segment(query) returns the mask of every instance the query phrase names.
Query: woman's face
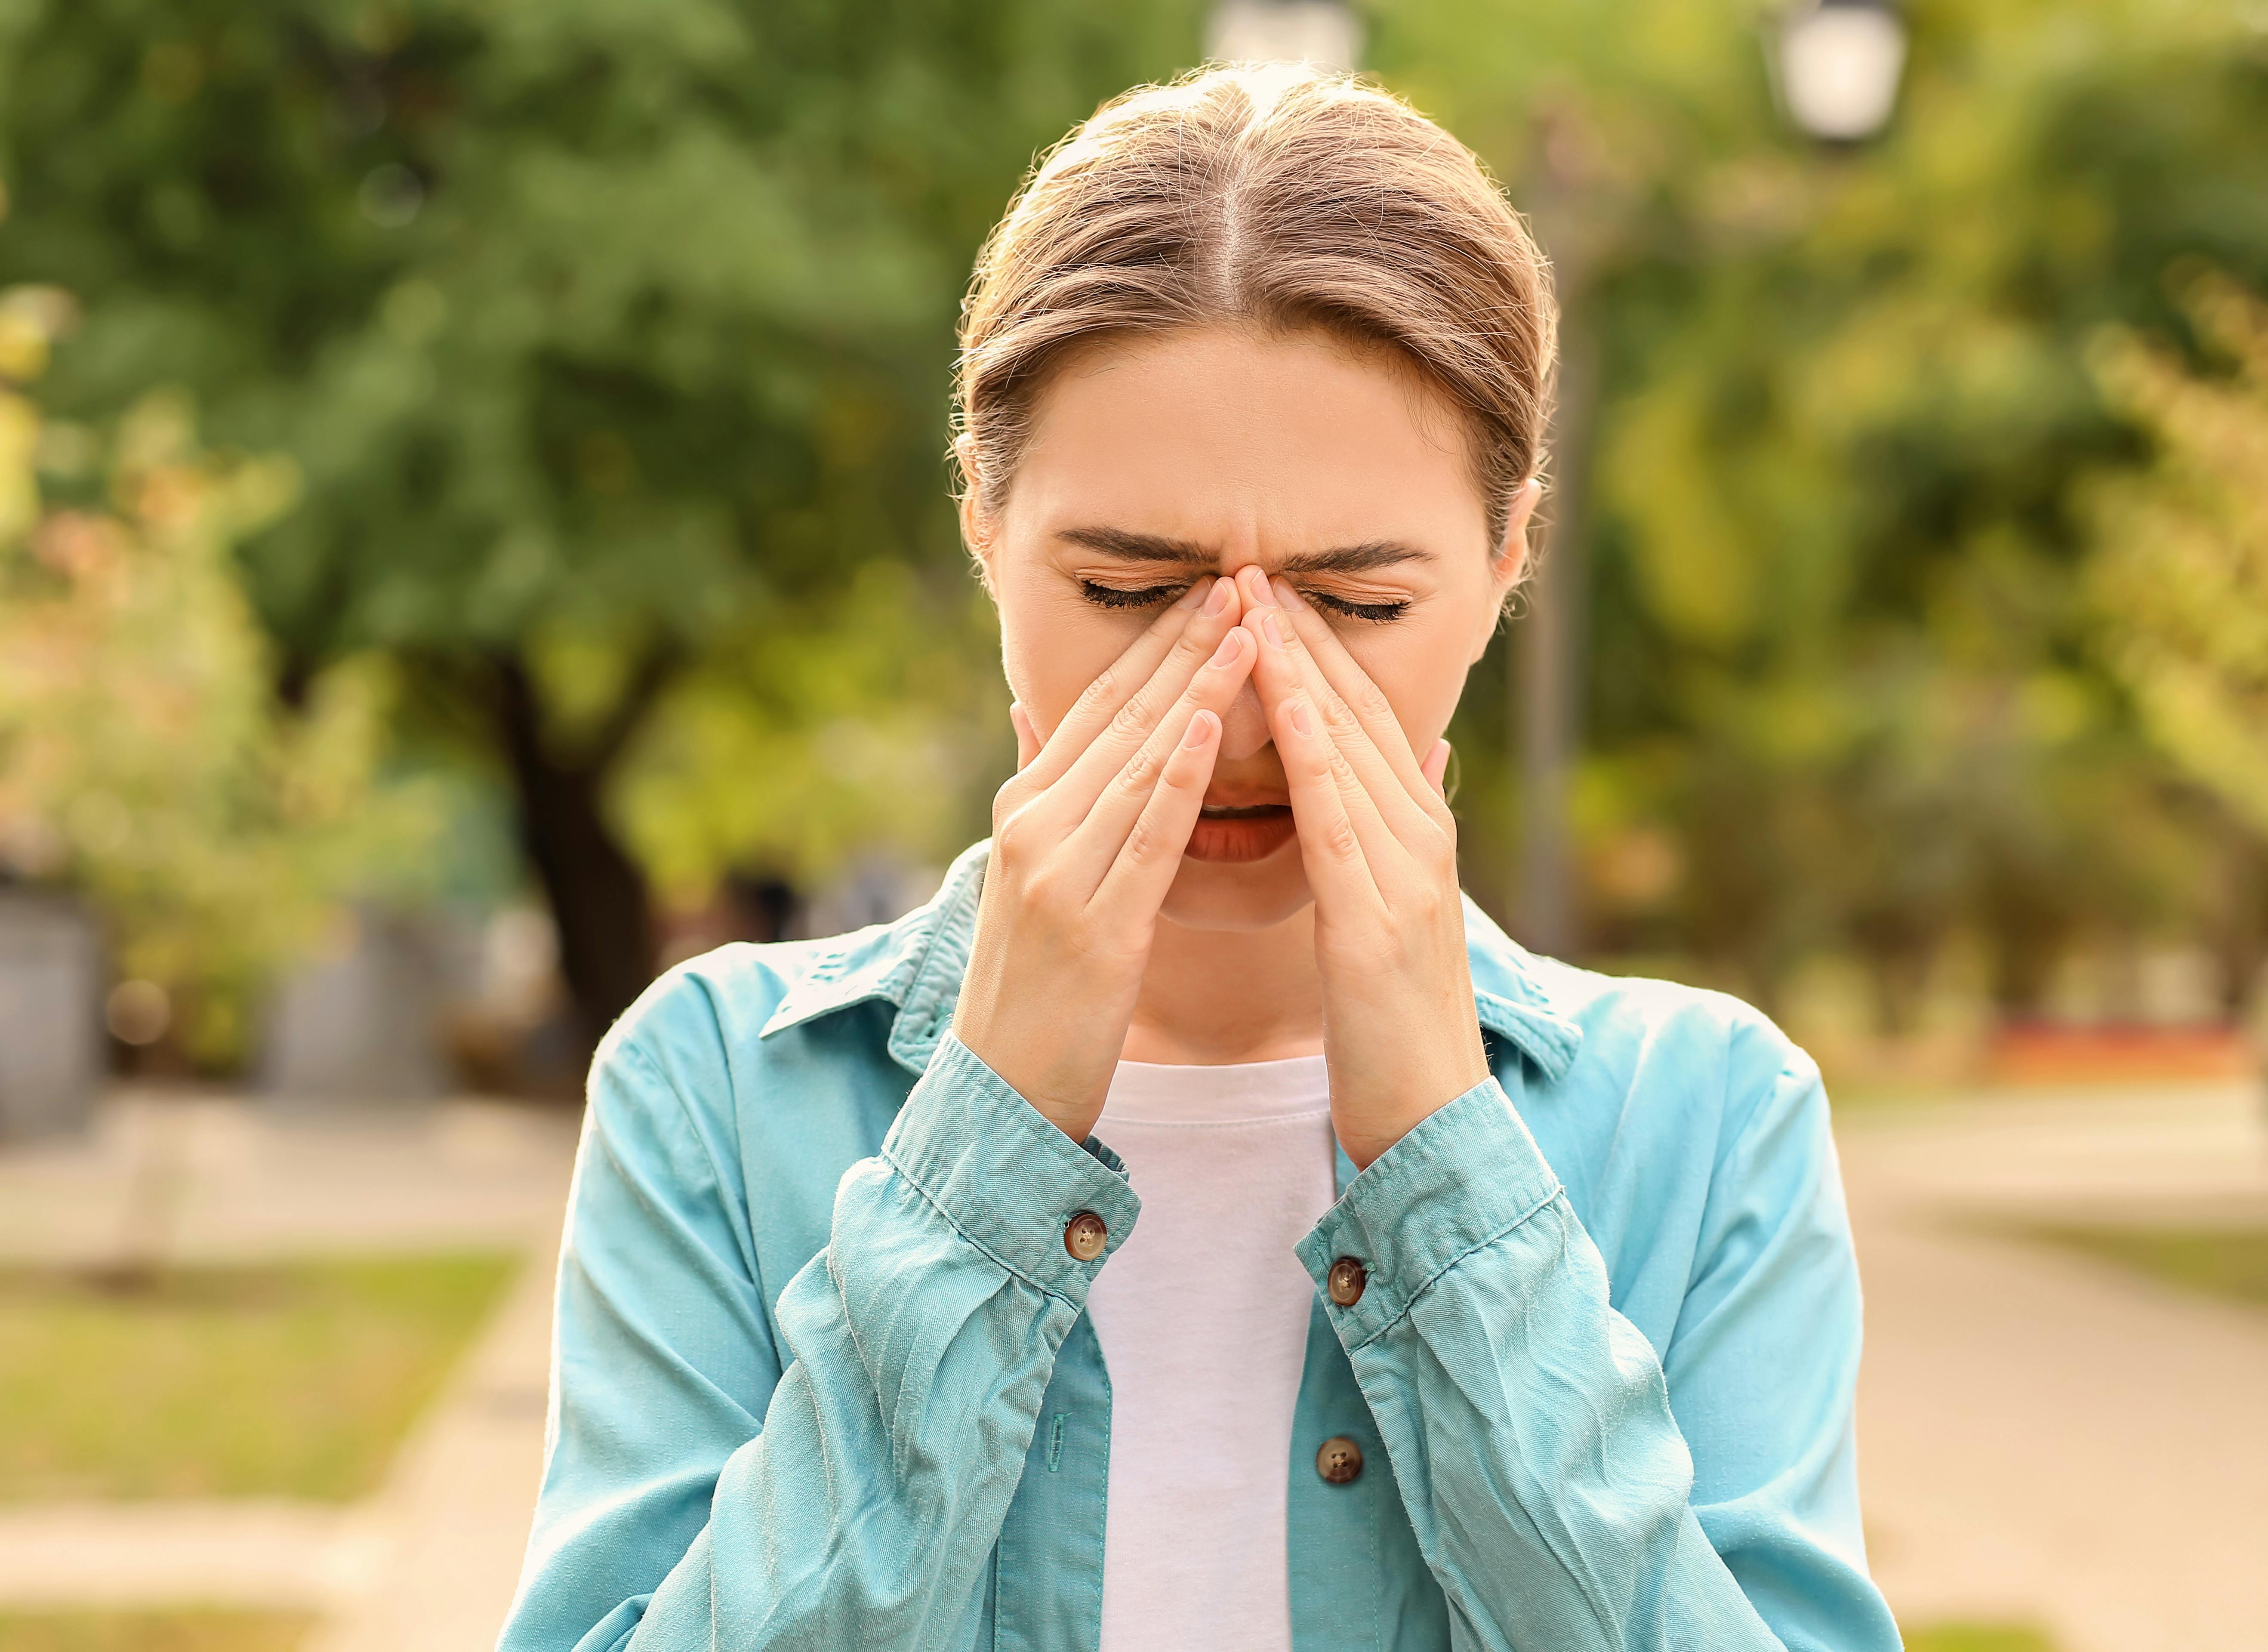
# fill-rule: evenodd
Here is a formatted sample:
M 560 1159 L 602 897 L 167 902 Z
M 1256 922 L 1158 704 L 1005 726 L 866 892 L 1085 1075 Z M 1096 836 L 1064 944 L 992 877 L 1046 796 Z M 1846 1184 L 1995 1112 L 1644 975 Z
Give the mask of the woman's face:
M 1044 741 L 1083 691 L 1192 581 L 1253 566 L 1289 580 L 1336 628 L 1356 661 L 1384 691 L 1413 750 L 1422 759 L 1447 726 L 1469 667 L 1484 652 L 1513 577 L 1532 491 L 1522 495 L 1503 542 L 1492 544 L 1459 418 L 1411 373 L 1317 333 L 1268 336 L 1211 327 L 1103 346 L 1059 370 L 1035 408 L 1034 433 L 998 515 L 965 506 L 964 525 L 999 605 L 1007 681 Z M 1199 833 L 1163 908 L 1169 920 L 1200 929 L 1259 929 L 1292 918 L 1311 900 L 1295 837 L 1262 827 Z M 1257 699 L 1249 685 L 1226 716 L 1207 810 L 1288 809 L 1289 793 Z M 1231 845 L 1221 859 L 1198 858 L 1208 836 Z

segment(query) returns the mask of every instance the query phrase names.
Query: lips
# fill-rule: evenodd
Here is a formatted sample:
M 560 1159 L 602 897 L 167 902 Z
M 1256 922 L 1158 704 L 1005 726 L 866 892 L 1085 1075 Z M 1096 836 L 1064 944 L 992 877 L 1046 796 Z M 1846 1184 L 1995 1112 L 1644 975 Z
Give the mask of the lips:
M 1189 859 L 1216 863 L 1243 863 L 1261 860 L 1284 848 L 1297 834 L 1292 810 L 1287 804 L 1265 803 L 1244 805 L 1205 805 L 1192 831 L 1185 853 Z

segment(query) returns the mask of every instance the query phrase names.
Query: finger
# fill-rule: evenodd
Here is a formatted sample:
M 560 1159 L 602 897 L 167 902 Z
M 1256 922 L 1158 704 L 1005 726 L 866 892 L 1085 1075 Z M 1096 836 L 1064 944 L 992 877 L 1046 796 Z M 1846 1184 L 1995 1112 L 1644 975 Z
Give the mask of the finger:
M 1454 750 L 1447 739 L 1438 739 L 1420 767 L 1423 776 L 1437 794 L 1441 795 L 1446 805 L 1447 800 L 1445 785 L 1446 773 Z
M 1350 710 L 1405 789 L 1423 803 L 1428 801 L 1420 764 L 1388 697 L 1352 656 L 1331 626 L 1286 580 L 1258 580 L 1256 572 L 1240 579 L 1248 611 L 1258 599 L 1270 601 L 1289 617 L 1294 639 L 1336 697 Z
M 1020 791 L 1035 793 L 1056 783 L 1158 674 L 1185 656 L 1191 672 L 1217 644 L 1223 625 L 1233 623 L 1239 599 L 1233 588 L 1220 595 L 1221 580 L 1200 580 L 1160 616 L 1138 639 L 1094 680 L 1053 731 L 1038 730 L 1042 749 L 1020 780 Z M 1192 645 L 1189 633 L 1202 628 L 1209 633 Z
M 1218 758 L 1221 719 L 1216 711 L 1202 706 L 1193 712 L 1097 890 L 1092 905 L 1098 914 L 1117 923 L 1154 916 L 1177 875 Z
M 1009 712 L 1018 746 L 1017 768 L 1020 772 L 1026 769 L 1039 753 L 1041 743 L 1029 717 L 1020 703 L 1012 703 Z
M 1238 683 L 1249 665 L 1238 662 L 1237 653 L 1222 653 L 1238 630 L 1239 600 L 1234 584 L 1221 580 L 1151 676 L 1092 738 L 1036 806 L 1067 830 L 1086 817 L 1121 771 L 1160 734 L 1162 720 L 1204 673 L 1233 667 Z M 1235 650 L 1250 653 L 1248 638 L 1233 644 Z
M 1340 772 L 1344 766 L 1306 695 L 1296 690 L 1286 694 L 1263 693 L 1263 704 L 1292 796 L 1292 807 L 1305 871 L 1320 905 L 1329 915 L 1379 910 L 1384 904 L 1364 849 L 1361 832 L 1349 808 L 1348 787 Z
M 1173 742 L 1199 711 L 1219 719 L 1241 690 L 1259 650 L 1242 627 L 1231 627 L 1213 656 L 1189 683 L 1176 705 L 1163 717 L 1151 736 L 1100 792 L 1064 842 L 1064 865 L 1079 867 L 1100 887 L 1138 822 L 1175 748 Z
M 1384 874 L 1407 862 L 1406 851 L 1440 830 L 1424 805 L 1395 771 L 1351 708 L 1338 696 L 1297 641 L 1282 610 L 1271 608 L 1248 614 L 1246 624 L 1263 638 L 1256 676 L 1264 699 L 1270 690 L 1280 697 L 1301 694 L 1320 714 L 1322 733 L 1331 743 L 1355 796 L 1350 797 L 1347 808 L 1358 829 L 1368 832 L 1374 819 L 1381 842 L 1366 841 L 1375 871 Z M 1397 732 L 1392 738 L 1407 749 Z

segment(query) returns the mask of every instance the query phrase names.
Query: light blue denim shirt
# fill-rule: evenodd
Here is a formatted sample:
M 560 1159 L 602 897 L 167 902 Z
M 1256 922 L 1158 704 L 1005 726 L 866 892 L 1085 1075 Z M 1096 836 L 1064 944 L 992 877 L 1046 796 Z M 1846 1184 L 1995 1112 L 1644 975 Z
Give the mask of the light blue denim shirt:
M 826 941 L 725 948 L 670 971 L 613 1029 L 596 1060 L 561 1264 L 546 1472 L 504 1652 L 966 1648 L 1094 1652 L 1099 1638 L 1111 1397 L 1085 1297 L 1138 1221 L 1139 1192 L 1105 1144 L 1067 1139 L 949 1033 L 985 863 L 983 844 L 959 860 L 933 903 L 895 924 Z M 1296 1249 L 1317 1284 L 1290 1457 L 1286 1564 L 1297 1649 L 1896 1648 L 1898 1634 L 1865 1567 L 1852 1426 L 1861 1330 L 1859 1285 L 1818 1072 L 1765 1018 L 1720 995 L 1595 975 L 1525 953 L 1467 903 L 1471 970 L 1494 1077 L 1432 1116 L 1359 1176 L 1341 1156 L 1339 1199 Z M 1364 1466 L 1344 1485 L 1321 1478 L 1318 1448 L 1342 1434 L 1359 1445 Z M 1083 1262 L 1066 1249 L 1066 1223 L 1086 1211 L 1108 1226 L 1103 1255 Z M 1337 1257 L 1363 1263 L 1368 1287 L 1344 1308 L 1322 1286 Z

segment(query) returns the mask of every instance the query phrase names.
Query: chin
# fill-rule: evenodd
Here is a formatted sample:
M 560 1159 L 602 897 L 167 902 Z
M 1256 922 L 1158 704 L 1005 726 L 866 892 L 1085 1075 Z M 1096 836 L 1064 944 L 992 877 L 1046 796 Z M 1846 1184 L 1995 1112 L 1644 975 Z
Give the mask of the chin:
M 1297 842 L 1293 839 L 1259 860 L 1213 861 L 1186 856 L 1160 909 L 1160 917 L 1185 929 L 1217 932 L 1256 932 L 1270 929 L 1291 919 L 1309 905 L 1313 899 Z

